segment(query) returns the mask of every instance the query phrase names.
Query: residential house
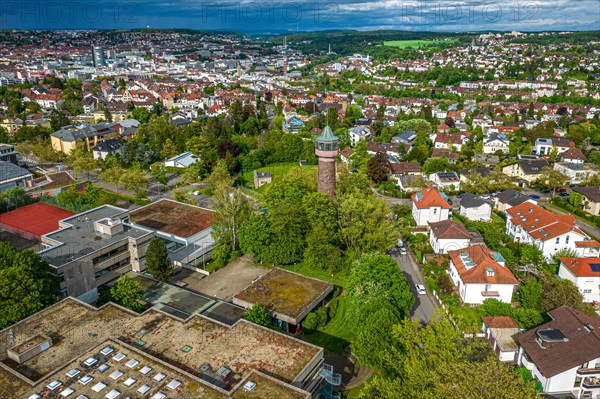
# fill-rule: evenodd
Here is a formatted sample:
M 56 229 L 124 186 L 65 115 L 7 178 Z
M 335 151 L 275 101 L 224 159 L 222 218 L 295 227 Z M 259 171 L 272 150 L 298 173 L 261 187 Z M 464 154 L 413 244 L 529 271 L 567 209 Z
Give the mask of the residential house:
M 412 204 L 412 216 L 418 226 L 428 226 L 428 222 L 436 222 L 449 219 L 451 210 L 451 206 L 447 201 L 447 197 L 444 193 L 440 193 L 430 186 L 429 186 L 411 196 Z
M 429 242 L 435 254 L 445 254 L 452 250 L 456 250 L 465 248 L 469 246 L 473 237 L 469 231 L 462 224 L 450 219 L 437 222 L 430 222 L 429 225 L 430 229 L 429 236 Z
M 13 188 L 20 187 L 26 187 L 33 179 L 33 174 L 27 170 L 11 162 L 5 161 L 0 161 L 0 193 L 2 193 Z
M 461 198 L 460 203 L 460 208 L 459 213 L 463 216 L 470 220 L 475 221 L 490 221 L 491 217 L 492 205 L 487 201 L 478 196 L 471 193 L 467 193 Z
M 200 161 L 200 158 L 189 151 L 184 153 L 177 155 L 164 161 L 164 165 L 167 167 L 186 168 Z
M 524 202 L 507 210 L 506 229 L 507 234 L 517 242 L 531 244 L 539 248 L 548 260 L 558 251 L 565 248 L 576 251 L 576 242 L 589 240 L 586 234 L 577 227 L 574 216 L 570 214 L 558 215 L 539 206 L 528 202 Z
M 562 279 L 569 280 L 578 288 L 582 295 L 584 302 L 589 302 L 600 303 L 600 258 L 559 258 L 560 262 L 558 276 Z
M 403 175 L 422 175 L 421 171 L 421 167 L 419 163 L 415 162 L 398 162 L 391 164 L 392 168 L 392 172 L 393 176 L 397 178 Z
M 557 155 L 562 153 L 566 151 L 570 148 L 572 140 L 567 138 L 554 137 L 552 138 L 538 138 L 535 143 L 533 153 L 539 156 L 547 156 L 551 154 L 555 149 Z
M 433 150 L 430 158 L 444 158 L 448 159 L 449 164 L 456 164 L 459 158 L 459 154 L 450 150 L 451 149 L 445 148 L 434 148 Z
M 394 136 L 391 140 L 392 143 L 401 144 L 413 144 L 417 137 L 417 133 L 411 130 L 407 130 Z
M 510 142 L 504 134 L 496 134 L 498 135 L 493 135 L 484 139 L 483 142 L 483 154 L 492 154 L 498 152 L 496 151 L 501 151 L 502 153 L 507 154 L 509 150 L 509 146 Z
M 453 134 L 437 133 L 433 139 L 434 144 L 434 148 L 445 148 L 450 149 L 454 148 L 456 151 L 460 151 L 464 142 L 464 136 L 457 134 Z
M 480 318 L 483 320 L 482 330 L 485 334 L 485 336 L 492 346 L 492 350 L 497 354 L 500 361 L 507 362 L 514 362 L 518 353 L 518 346 L 512 337 L 520 332 L 518 325 L 511 317 L 505 316 L 488 316 Z
M 567 176 L 568 180 L 571 184 L 579 184 L 587 180 L 600 173 L 600 166 L 590 163 L 576 163 L 562 162 L 558 162 L 554 164 L 554 169 L 558 171 Z
M 353 153 L 353 149 L 350 147 L 345 147 L 344 149 L 340 151 L 340 157 L 341 161 L 345 163 L 347 165 L 349 165 L 350 159 Z
M 566 306 L 562 306 L 547 313 L 551 321 L 520 334 L 513 336 L 519 347 L 517 358 L 517 364 L 530 370 L 534 379 L 540 382 L 544 394 L 569 394 L 577 398 L 597 398 L 600 391 L 600 317 L 592 316 Z
M 505 260 L 500 253 L 492 251 L 482 245 L 471 245 L 466 248 L 449 251 L 450 261 L 449 270 L 450 278 L 457 287 L 462 302 L 471 305 L 481 305 L 485 299 L 496 299 L 505 303 L 511 303 L 514 289 L 518 285 L 518 281 L 505 264 Z
M 600 257 L 600 242 L 593 240 L 586 240 L 584 241 L 579 241 L 575 243 L 576 248 L 575 251 L 578 257 L 592 258 L 596 257 Z
M 427 184 L 423 178 L 417 175 L 412 175 L 401 175 L 397 177 L 397 184 L 402 192 L 414 192 L 423 189 Z
M 588 161 L 586 157 L 581 150 L 575 147 L 573 141 L 569 144 L 571 145 L 569 149 L 559 154 L 561 162 L 565 162 L 573 164 L 582 164 Z
M 510 177 L 521 179 L 529 183 L 533 182 L 538 179 L 543 169 L 550 166 L 547 160 L 540 159 L 522 159 L 517 162 L 503 167 L 502 172 Z
M 292 133 L 296 133 L 300 131 L 305 125 L 303 121 L 298 118 L 295 114 L 293 114 L 283 119 L 282 124 L 282 128 L 284 132 Z
M 272 182 L 272 177 L 270 173 L 271 172 L 259 172 L 256 170 L 254 170 L 254 188 L 258 188 L 264 185 Z
M 350 140 L 352 146 L 354 146 L 361 140 L 363 140 L 368 141 L 371 137 L 371 132 L 368 126 L 356 126 L 351 128 L 350 128 L 348 132 Z
M 575 187 L 571 190 L 577 194 L 572 194 L 572 196 L 578 194 L 581 195 L 580 204 L 582 210 L 586 212 L 596 216 L 600 216 L 600 187 L 595 187 L 586 186 L 582 187 Z
M 91 149 L 94 159 L 100 159 L 105 160 L 110 155 L 115 156 L 121 152 L 121 148 L 124 144 L 122 142 L 116 139 L 112 138 L 102 142 L 95 146 Z
M 505 212 L 513 206 L 518 205 L 524 202 L 529 202 L 534 204 L 538 203 L 526 195 L 514 189 L 507 189 L 497 194 L 495 198 L 495 208 L 501 211 Z
M 458 189 L 460 184 L 460 178 L 456 172 L 440 172 L 429 175 L 429 179 L 438 187 L 445 189 L 451 190 L 453 191 Z

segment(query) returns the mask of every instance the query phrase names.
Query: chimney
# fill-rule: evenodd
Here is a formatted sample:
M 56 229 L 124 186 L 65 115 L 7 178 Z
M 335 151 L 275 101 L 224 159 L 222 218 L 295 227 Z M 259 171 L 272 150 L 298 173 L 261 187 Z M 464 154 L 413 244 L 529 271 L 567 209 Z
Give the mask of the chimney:
M 570 148 L 574 148 L 574 143 L 572 140 L 570 143 L 569 141 L 569 146 Z

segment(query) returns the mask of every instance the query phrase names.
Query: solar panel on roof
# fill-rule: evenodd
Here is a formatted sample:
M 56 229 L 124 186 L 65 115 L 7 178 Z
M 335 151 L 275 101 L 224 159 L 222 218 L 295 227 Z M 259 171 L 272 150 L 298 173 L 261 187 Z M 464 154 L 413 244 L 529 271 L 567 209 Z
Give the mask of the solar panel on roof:
M 593 263 L 595 264 L 590 264 L 590 267 L 593 272 L 600 272 L 600 263 Z

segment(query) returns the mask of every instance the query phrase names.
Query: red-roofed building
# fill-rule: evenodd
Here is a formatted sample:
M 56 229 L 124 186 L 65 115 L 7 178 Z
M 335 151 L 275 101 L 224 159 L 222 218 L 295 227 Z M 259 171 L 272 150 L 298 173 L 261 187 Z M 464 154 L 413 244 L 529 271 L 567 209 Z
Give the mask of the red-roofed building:
M 526 202 L 512 207 L 506 211 L 507 215 L 506 226 L 507 234 L 516 241 L 534 245 L 539 248 L 547 259 L 551 259 L 554 254 L 558 251 L 565 248 L 577 251 L 576 244 L 578 242 L 589 240 L 586 234 L 577 227 L 575 223 L 575 219 L 573 215 L 558 215 L 543 208 L 535 204 Z
M 431 222 L 437 222 L 449 219 L 450 215 L 451 207 L 447 201 L 447 197 L 443 193 L 441 194 L 432 187 L 430 186 L 412 195 L 412 216 L 418 226 L 426 226 Z
M 16 234 L 33 241 L 40 241 L 42 235 L 52 232 L 58 229 L 60 220 L 73 216 L 75 213 L 43 203 L 35 203 L 0 215 L 0 230 L 4 230 Z
M 497 252 L 491 251 L 483 245 L 472 245 L 466 248 L 447 252 L 450 258 L 449 272 L 451 279 L 458 289 L 462 301 L 466 304 L 480 305 L 487 299 L 496 299 L 505 303 L 511 303 L 514 289 L 518 284 L 517 280 L 505 264 L 505 259 Z
M 570 281 L 577 286 L 582 295 L 585 302 L 600 302 L 600 258 L 560 258 L 559 277 Z

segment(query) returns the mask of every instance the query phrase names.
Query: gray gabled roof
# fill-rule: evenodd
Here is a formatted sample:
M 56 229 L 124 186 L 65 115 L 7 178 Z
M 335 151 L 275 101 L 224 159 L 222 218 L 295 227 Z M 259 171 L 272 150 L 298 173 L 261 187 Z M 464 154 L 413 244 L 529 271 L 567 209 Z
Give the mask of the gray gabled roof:
M 29 171 L 10 162 L 6 161 L 0 161 L 0 182 L 12 179 L 23 176 L 32 175 Z
M 514 189 L 508 189 L 499 193 L 497 196 L 499 202 L 513 206 L 518 205 L 530 199 L 525 195 L 518 191 Z
M 461 206 L 465 208 L 477 208 L 485 204 L 489 204 L 488 202 L 477 196 L 471 193 L 466 193 L 460 202 L 460 206 Z

